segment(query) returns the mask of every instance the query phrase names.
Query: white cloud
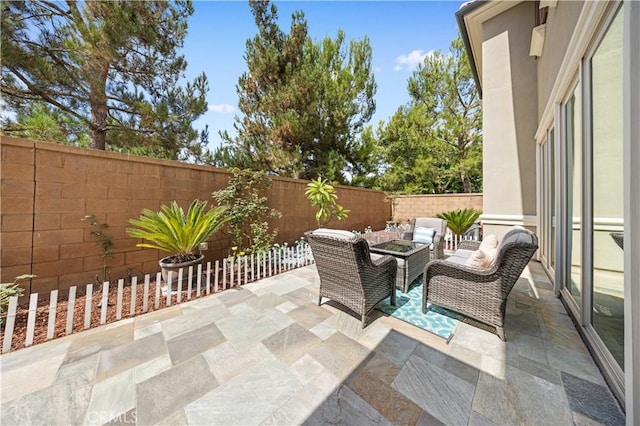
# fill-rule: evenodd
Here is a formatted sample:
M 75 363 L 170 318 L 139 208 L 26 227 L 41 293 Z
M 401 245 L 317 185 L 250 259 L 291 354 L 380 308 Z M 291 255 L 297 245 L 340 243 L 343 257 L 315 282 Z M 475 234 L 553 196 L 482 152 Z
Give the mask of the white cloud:
M 426 53 L 422 50 L 414 50 L 409 53 L 405 55 L 401 55 L 396 58 L 395 63 L 394 70 L 399 71 L 404 69 L 407 70 L 411 70 L 417 67 L 421 63 L 423 62 L 426 57 L 433 54 L 435 52 L 432 50 Z
M 217 113 L 231 113 L 235 111 L 235 109 L 232 105 L 228 104 L 217 104 L 213 105 L 209 105 L 208 108 L 211 111 Z

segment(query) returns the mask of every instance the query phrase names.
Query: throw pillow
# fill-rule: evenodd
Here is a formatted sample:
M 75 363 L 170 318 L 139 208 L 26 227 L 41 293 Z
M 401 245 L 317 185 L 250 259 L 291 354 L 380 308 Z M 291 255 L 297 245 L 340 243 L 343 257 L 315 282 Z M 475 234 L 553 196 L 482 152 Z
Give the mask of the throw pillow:
M 485 255 L 485 260 L 486 268 L 491 268 L 495 263 L 497 257 L 499 245 L 498 239 L 495 234 L 491 234 L 484 238 L 479 247 L 479 250 L 483 251 Z
M 414 237 L 412 242 L 416 243 L 427 244 L 432 244 L 434 235 L 436 234 L 436 228 L 417 227 L 414 232 Z
M 474 267 L 480 269 L 487 269 L 487 266 L 485 266 L 489 260 L 486 255 L 482 250 L 475 250 L 469 257 L 466 261 L 464 265 Z
M 319 228 L 315 230 L 314 229 L 313 234 L 316 235 L 337 238 L 337 239 L 350 240 L 357 236 L 351 232 L 344 230 L 331 229 L 323 228 Z

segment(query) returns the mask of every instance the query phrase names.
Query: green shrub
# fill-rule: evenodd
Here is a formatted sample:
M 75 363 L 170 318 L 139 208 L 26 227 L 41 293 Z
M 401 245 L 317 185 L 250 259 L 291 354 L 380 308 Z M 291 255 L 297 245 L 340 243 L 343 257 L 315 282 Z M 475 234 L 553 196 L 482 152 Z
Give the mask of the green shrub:
M 315 216 L 319 227 L 328 224 L 332 219 L 336 219 L 340 221 L 347 218 L 350 210 L 344 209 L 338 202 L 338 196 L 333 186 L 327 183 L 328 182 L 320 177 L 312 181 L 308 184 L 305 193 L 312 206 L 318 209 Z

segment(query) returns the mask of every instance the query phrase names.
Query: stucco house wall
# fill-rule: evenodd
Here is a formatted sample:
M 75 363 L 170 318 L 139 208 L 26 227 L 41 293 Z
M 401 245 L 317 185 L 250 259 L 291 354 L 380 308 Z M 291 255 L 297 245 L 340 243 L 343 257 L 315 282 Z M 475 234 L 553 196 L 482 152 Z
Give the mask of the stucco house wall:
M 537 126 L 537 65 L 535 59 L 528 56 L 534 12 L 534 2 L 524 2 L 485 22 L 482 27 L 483 37 L 482 51 L 483 113 L 483 174 L 484 199 L 482 219 L 486 233 L 503 234 L 507 227 L 514 224 L 535 225 L 536 205 L 536 156 L 534 136 Z

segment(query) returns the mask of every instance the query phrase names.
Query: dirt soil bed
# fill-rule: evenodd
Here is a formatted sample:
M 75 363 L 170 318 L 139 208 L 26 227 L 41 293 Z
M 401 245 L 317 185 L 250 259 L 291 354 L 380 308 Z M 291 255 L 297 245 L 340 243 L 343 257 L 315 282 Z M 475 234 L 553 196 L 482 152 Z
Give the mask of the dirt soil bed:
M 19 306 L 16 313 L 13 337 L 11 344 L 11 352 L 25 347 L 25 343 L 27 332 L 28 306 Z M 123 288 L 122 307 L 121 319 L 129 318 L 143 314 L 144 282 L 136 285 L 136 304 L 134 313 L 130 315 L 131 297 L 132 286 L 128 285 Z M 38 305 L 36 313 L 35 328 L 33 345 L 46 341 L 49 316 L 49 300 L 41 300 Z M 68 307 L 68 300 L 58 300 L 56 311 L 56 318 L 54 330 L 54 339 L 65 335 Z M 73 318 L 73 334 L 84 330 L 86 295 L 78 295 L 75 300 L 75 306 Z M 94 328 L 100 325 L 101 310 L 98 306 L 102 298 L 102 290 L 92 293 L 91 324 L 89 328 Z M 116 322 L 117 286 L 109 290 L 106 317 L 106 324 Z M 155 311 L 155 280 L 149 284 L 148 308 L 147 312 Z M 167 306 L 167 296 L 161 293 L 158 310 Z M 184 290 L 181 294 L 181 302 L 186 301 L 189 293 Z M 3 347 L 5 330 L 3 326 L 0 342 L 0 348 Z M 171 305 L 177 304 L 177 294 L 172 294 Z M 197 293 L 194 289 L 191 293 L 191 299 L 198 298 Z M 203 288 L 199 297 L 206 296 L 205 289 Z

